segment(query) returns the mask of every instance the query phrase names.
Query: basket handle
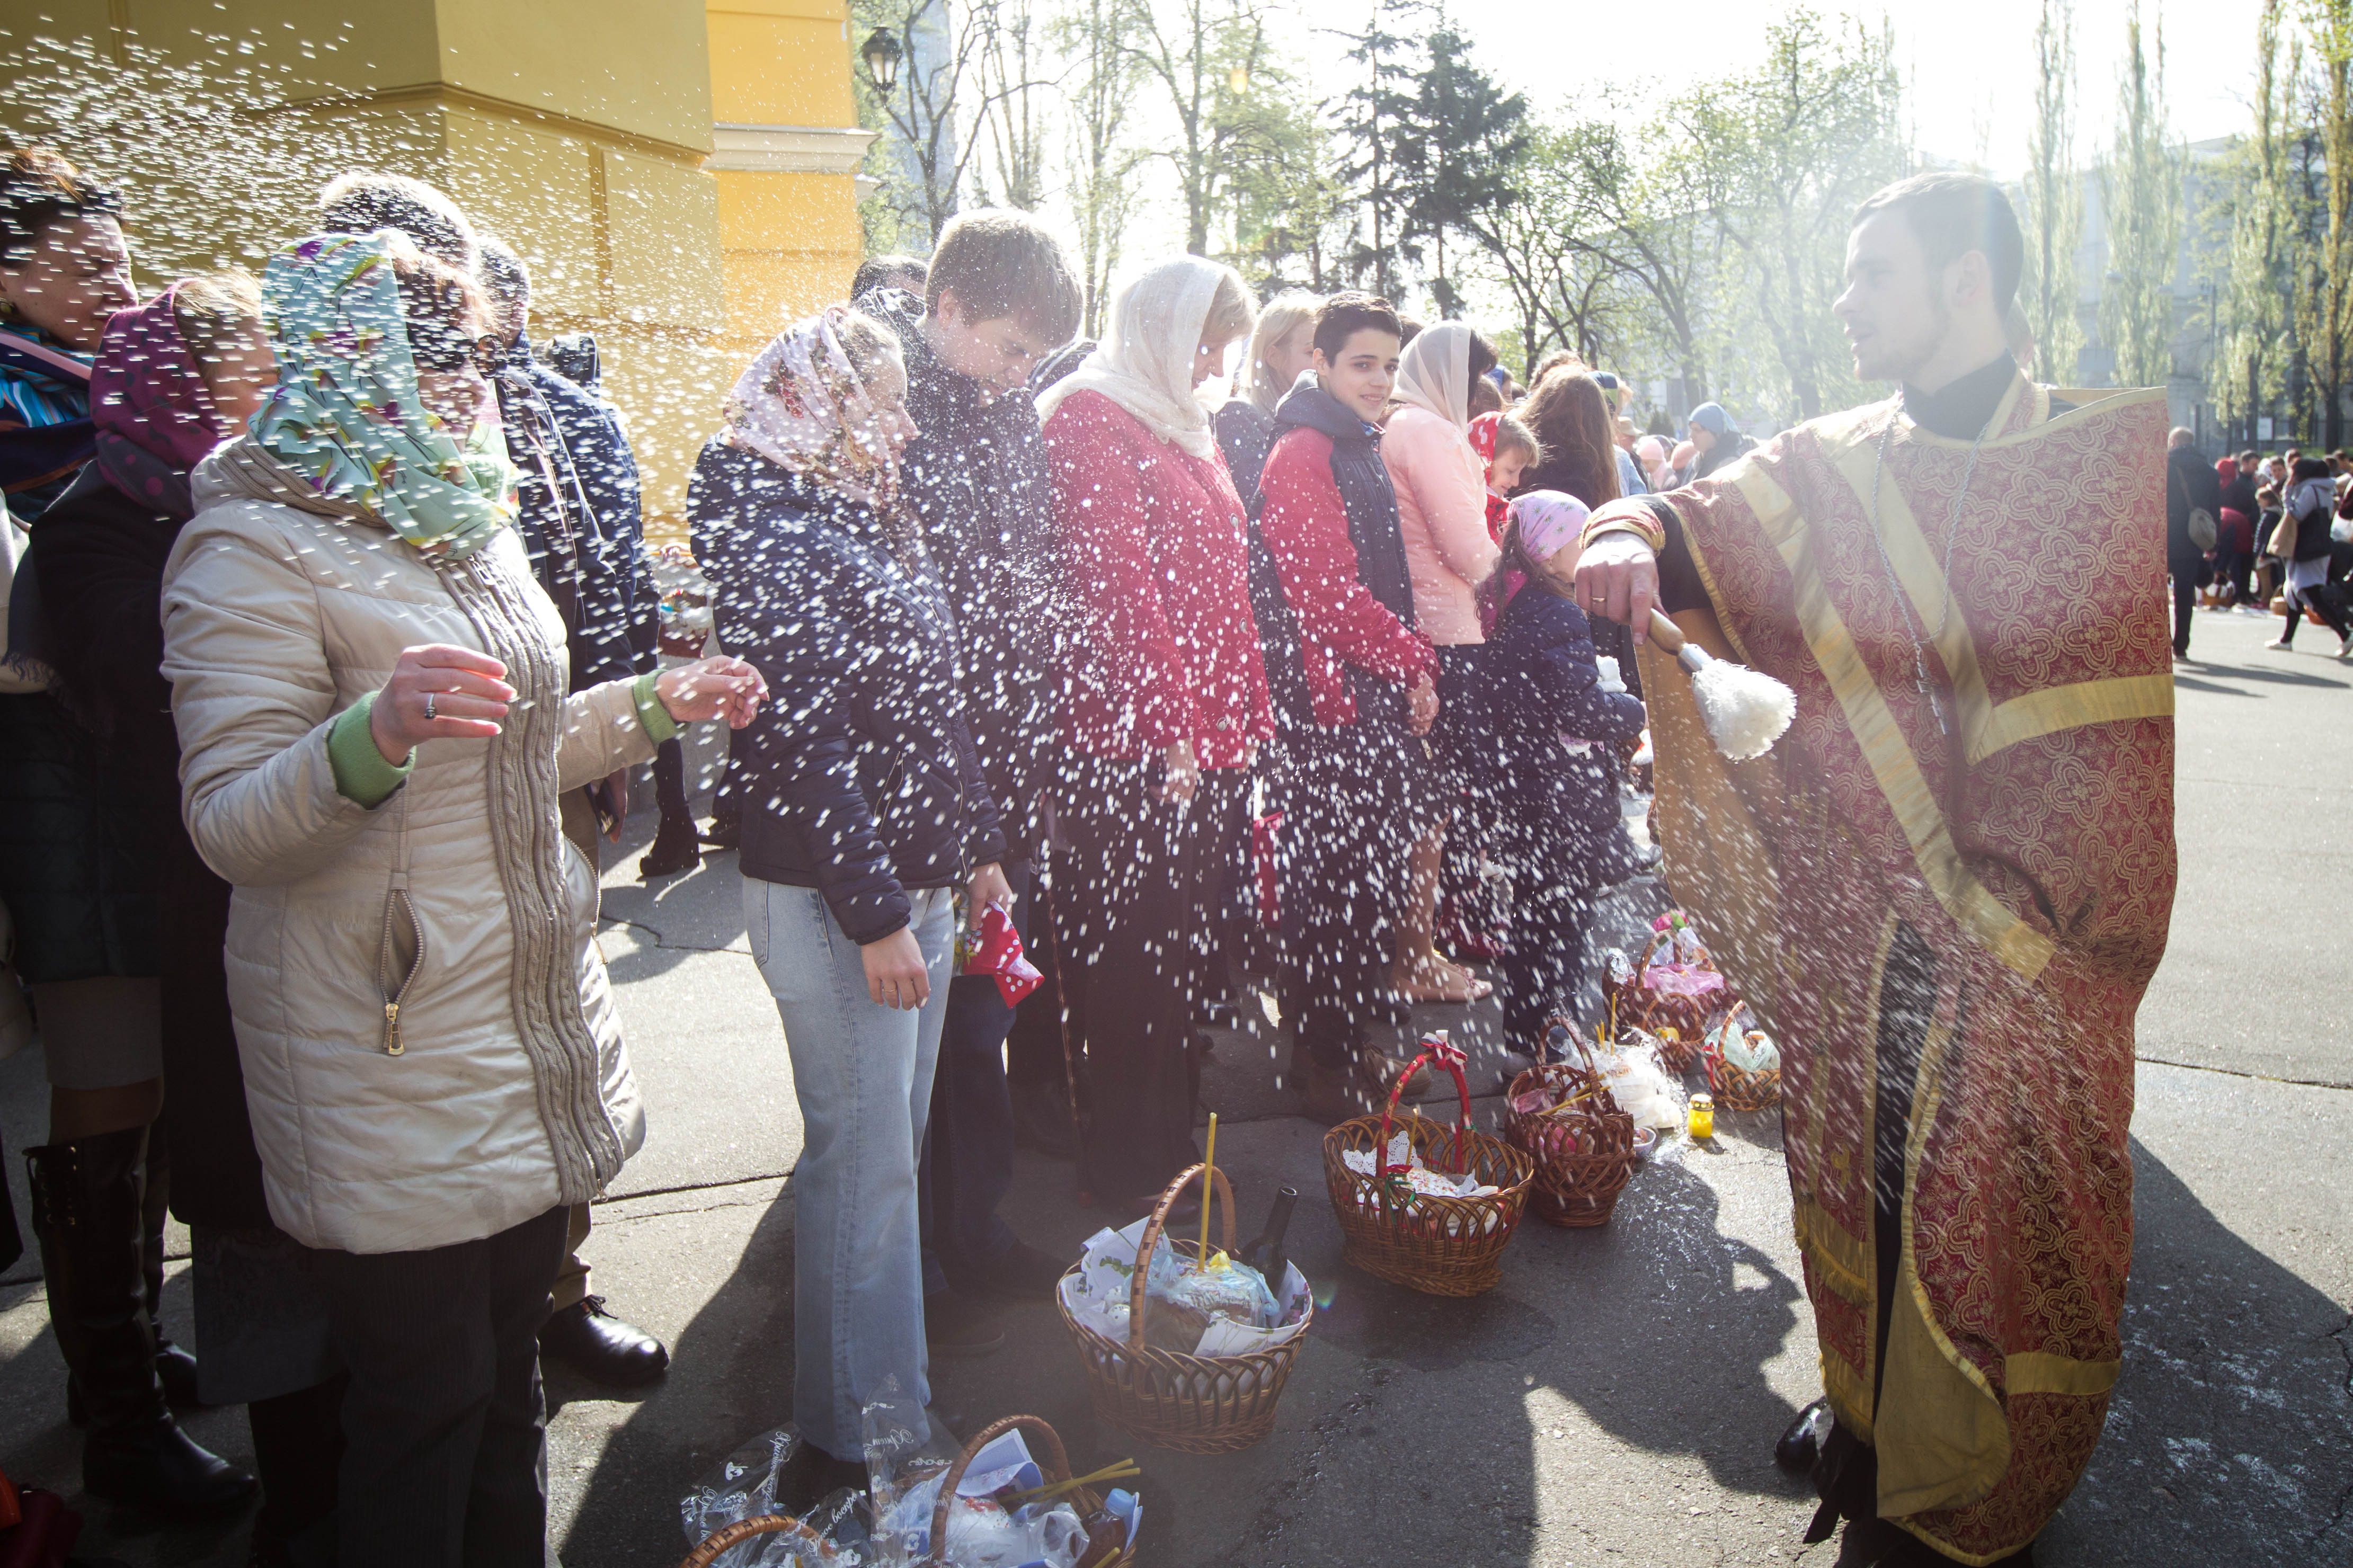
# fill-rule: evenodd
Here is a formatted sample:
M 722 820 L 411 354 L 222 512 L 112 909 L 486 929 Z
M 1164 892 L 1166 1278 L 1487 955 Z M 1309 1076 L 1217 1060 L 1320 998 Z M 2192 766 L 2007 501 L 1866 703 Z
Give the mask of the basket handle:
M 1651 965 L 1651 957 L 1662 944 L 1670 943 L 1673 935 L 1672 925 L 1653 932 L 1634 965 L 1634 984 L 1639 987 L 1643 974 Z
M 1145 1347 L 1146 1287 L 1151 1259 L 1166 1226 L 1167 1214 L 1187 1185 L 1206 1171 L 1220 1204 L 1224 1250 L 1230 1256 L 1235 1247 L 1234 1211 L 1230 1186 L 1223 1171 L 1198 1163 L 1179 1173 L 1161 1194 L 1142 1235 L 1131 1283 L 1130 1345 L 1139 1350 Z M 1204 1190 L 1203 1203 L 1210 1202 L 1210 1191 Z
M 1010 1430 L 1023 1429 L 1044 1439 L 1049 1481 L 1068 1481 L 1071 1474 L 1065 1447 L 1053 1426 L 1042 1418 L 1026 1414 L 1005 1416 L 987 1426 L 966 1443 L 941 1480 L 932 1518 L 928 1563 L 944 1563 L 949 1510 L 970 1463 L 985 1447 Z
M 1425 1063 L 1434 1063 L 1448 1069 L 1457 1085 L 1460 1106 L 1458 1121 L 1452 1141 L 1452 1163 L 1457 1167 L 1463 1165 L 1462 1135 L 1471 1122 L 1471 1107 L 1465 1074 L 1466 1053 L 1445 1039 L 1433 1036 L 1423 1038 L 1421 1050 L 1400 1074 L 1391 1089 L 1382 1118 L 1377 1153 L 1377 1179 L 1409 1170 L 1409 1165 L 1390 1166 L 1388 1157 L 1393 1117 L 1404 1088 Z
M 821 1537 L 798 1520 L 781 1515 L 761 1515 L 737 1521 L 709 1536 L 682 1561 L 680 1568 L 707 1568 L 717 1557 L 740 1542 L 758 1535 L 775 1533 L 797 1533 L 822 1547 L 826 1545 Z
M 1721 1092 L 1720 1070 L 1724 1065 L 1720 1041 L 1724 1033 L 1734 1027 L 1740 1016 L 1748 1010 L 1746 1001 L 1736 999 L 1716 1028 L 1704 1033 L 1702 1043 L 1702 1062 L 1711 1090 Z

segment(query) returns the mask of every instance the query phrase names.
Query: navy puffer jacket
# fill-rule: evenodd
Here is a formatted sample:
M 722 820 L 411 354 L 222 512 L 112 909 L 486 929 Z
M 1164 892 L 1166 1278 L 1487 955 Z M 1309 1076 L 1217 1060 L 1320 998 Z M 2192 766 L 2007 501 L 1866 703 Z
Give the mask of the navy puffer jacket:
M 1505 818 L 1533 837 L 1556 838 L 1568 859 L 1588 859 L 1620 821 L 1615 767 L 1608 749 L 1639 736 L 1645 721 L 1645 707 L 1635 696 L 1601 690 L 1591 627 L 1584 612 L 1569 601 L 1531 584 L 1511 597 L 1485 645 L 1466 694 L 1467 763 L 1474 787 L 1489 793 Z
M 958 886 L 976 866 L 1005 856 L 997 809 L 971 741 L 957 669 L 955 628 L 939 580 L 917 545 L 903 566 L 873 509 L 823 489 L 752 453 L 714 438 L 702 453 L 690 489 L 688 506 L 695 555 L 713 587 L 720 643 L 760 668 L 771 693 L 754 721 L 733 737 L 733 768 L 744 805 L 740 868 L 748 878 L 820 889 L 840 930 L 860 944 L 879 941 L 909 923 L 908 890 Z

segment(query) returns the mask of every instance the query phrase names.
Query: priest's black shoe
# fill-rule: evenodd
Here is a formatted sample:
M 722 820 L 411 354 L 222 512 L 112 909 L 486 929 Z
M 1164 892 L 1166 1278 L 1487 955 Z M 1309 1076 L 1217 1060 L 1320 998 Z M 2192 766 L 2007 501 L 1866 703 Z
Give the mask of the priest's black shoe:
M 667 1350 L 656 1338 L 606 1312 L 603 1297 L 590 1295 L 575 1305 L 554 1312 L 538 1333 L 542 1352 L 599 1383 L 618 1387 L 638 1386 L 658 1378 L 670 1363 Z
M 1828 1430 L 1831 1420 L 1826 1399 L 1818 1399 L 1802 1409 L 1775 1445 L 1774 1463 L 1785 1472 L 1799 1476 L 1810 1475 L 1819 1456 L 1822 1435 Z

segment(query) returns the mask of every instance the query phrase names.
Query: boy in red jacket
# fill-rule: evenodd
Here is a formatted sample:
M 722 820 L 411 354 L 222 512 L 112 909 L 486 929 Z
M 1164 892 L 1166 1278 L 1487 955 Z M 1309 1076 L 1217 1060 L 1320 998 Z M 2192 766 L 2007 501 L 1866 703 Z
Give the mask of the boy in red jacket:
M 1334 295 L 1317 312 L 1312 381 L 1294 389 L 1277 408 L 1278 437 L 1263 474 L 1261 531 L 1299 625 L 1302 659 L 1315 721 L 1293 748 L 1295 773 L 1284 830 L 1283 903 L 1290 1000 L 1311 1106 L 1348 1115 L 1349 1068 L 1361 1062 L 1360 1100 L 1396 1068 L 1366 1041 L 1368 1026 L 1402 1024 L 1408 1010 L 1389 982 L 1397 918 L 1407 891 L 1407 853 L 1430 814 L 1426 735 L 1437 714 L 1434 649 L 1415 628 L 1411 589 L 1394 492 L 1378 448 L 1378 419 L 1393 390 L 1402 336 L 1395 309 L 1384 299 L 1355 292 Z

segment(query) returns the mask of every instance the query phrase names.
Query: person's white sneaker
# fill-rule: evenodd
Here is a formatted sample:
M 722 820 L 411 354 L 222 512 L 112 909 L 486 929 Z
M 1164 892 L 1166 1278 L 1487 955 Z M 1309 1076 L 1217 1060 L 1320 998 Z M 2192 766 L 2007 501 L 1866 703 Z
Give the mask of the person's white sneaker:
M 2353 662 L 2353 634 L 2340 638 L 2340 647 L 2337 658 L 2341 662 Z
M 2275 637 L 2263 645 L 2266 648 L 2271 649 L 2293 651 L 2293 645 L 2288 641 Z

